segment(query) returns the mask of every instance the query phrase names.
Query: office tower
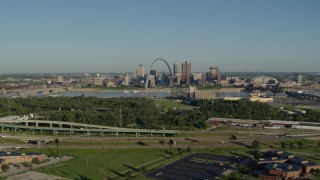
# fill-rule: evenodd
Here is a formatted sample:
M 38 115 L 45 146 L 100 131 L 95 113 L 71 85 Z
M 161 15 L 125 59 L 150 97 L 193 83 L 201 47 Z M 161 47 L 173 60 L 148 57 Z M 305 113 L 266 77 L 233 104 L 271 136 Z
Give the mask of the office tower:
M 156 82 L 155 84 L 156 80 L 156 76 L 154 75 L 150 75 L 150 85 L 151 87 L 155 87 L 155 86 Z
M 156 70 L 150 70 L 150 75 L 156 75 L 156 73 L 157 75 Z
M 218 66 L 211 66 L 209 69 L 210 78 L 217 80 L 218 79 L 219 69 L 218 71 Z
M 191 63 L 188 63 L 187 61 L 183 63 L 182 64 L 182 76 L 184 76 L 186 80 L 186 85 L 190 85 L 190 79 L 192 74 L 191 73 Z
M 174 66 L 173 71 L 174 69 L 173 74 L 173 76 L 176 76 L 179 72 L 179 68 L 178 70 L 179 67 L 177 63 L 175 63 Z
M 58 76 L 57 79 L 58 82 L 63 82 L 63 76 Z
M 137 68 L 136 70 L 136 74 L 137 76 L 144 77 L 145 72 L 144 67 L 141 63 Z
M 300 74 L 295 74 L 294 77 L 295 81 L 297 85 L 297 86 L 301 86 L 302 84 L 302 75 Z
M 218 72 L 217 80 L 217 84 L 221 84 L 221 74 L 222 73 Z
M 130 85 L 129 84 L 129 76 L 127 73 L 124 77 L 123 85 L 126 86 Z
M 206 79 L 207 83 L 210 84 L 221 84 L 221 79 L 218 66 L 210 66 L 209 71 L 206 76 L 207 76 Z

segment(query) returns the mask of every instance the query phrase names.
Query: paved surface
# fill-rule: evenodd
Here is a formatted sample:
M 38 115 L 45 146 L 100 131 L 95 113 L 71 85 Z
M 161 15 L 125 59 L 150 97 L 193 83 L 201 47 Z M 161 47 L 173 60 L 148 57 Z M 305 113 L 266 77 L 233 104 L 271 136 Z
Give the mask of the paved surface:
M 69 156 L 65 156 L 59 159 L 49 158 L 51 160 L 48 162 L 42 163 L 37 165 L 33 165 L 33 167 L 32 168 L 28 167 L 24 167 L 21 165 L 19 169 L 15 167 L 10 167 L 9 171 L 0 174 L 0 177 L 6 177 L 11 176 L 22 173 L 29 171 L 32 169 L 36 169 L 52 165 L 57 164 L 71 159 L 74 157 Z
M 192 179 L 197 180 L 208 179 L 212 179 L 219 176 L 224 172 L 232 167 L 231 165 L 238 161 L 235 157 L 231 156 L 227 157 L 227 156 L 214 155 L 210 154 L 206 154 L 200 153 L 202 154 L 193 154 L 186 157 L 180 160 L 174 162 L 166 166 L 157 169 L 150 172 L 146 174 L 147 177 L 155 179 L 170 180 L 181 180 Z
M 33 171 L 30 171 L 20 174 L 12 176 L 7 178 L 6 180 L 68 180 L 62 177 L 50 175 L 46 174 Z

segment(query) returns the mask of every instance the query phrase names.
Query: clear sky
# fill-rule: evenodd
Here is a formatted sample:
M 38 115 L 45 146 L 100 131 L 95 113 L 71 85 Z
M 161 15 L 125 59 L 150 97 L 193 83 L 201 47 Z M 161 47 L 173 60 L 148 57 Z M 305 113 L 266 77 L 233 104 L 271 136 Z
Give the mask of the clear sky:
M 4 73 L 39 72 L 133 72 L 140 63 L 148 67 L 158 57 L 166 59 L 171 66 L 175 62 L 180 63 L 186 60 L 192 62 L 192 71 L 207 71 L 210 65 L 218 65 L 221 71 L 287 71 L 298 72 L 306 71 L 319 72 L 320 66 L 320 0 L 109 0 L 0 0 L 0 72 Z

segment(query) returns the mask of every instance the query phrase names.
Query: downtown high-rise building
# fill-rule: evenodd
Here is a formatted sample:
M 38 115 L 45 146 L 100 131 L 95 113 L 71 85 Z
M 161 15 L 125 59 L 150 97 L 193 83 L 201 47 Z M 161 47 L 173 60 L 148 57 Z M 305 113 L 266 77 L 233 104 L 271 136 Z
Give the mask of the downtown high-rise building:
M 190 85 L 190 79 L 192 75 L 191 67 L 191 63 L 188 63 L 186 60 L 183 64 L 182 62 L 182 76 L 184 80 L 185 78 L 186 84 L 186 85 Z
M 178 63 L 175 63 L 173 69 L 173 76 L 176 76 L 179 72 L 179 67 Z
M 218 66 L 212 66 L 209 68 L 209 72 L 210 78 L 215 79 L 219 78 L 218 77 L 219 71 Z
M 221 77 L 220 75 L 218 66 L 210 66 L 209 71 L 208 73 L 207 71 L 206 80 L 209 85 L 210 84 L 221 84 Z
M 294 79 L 295 81 L 297 86 L 301 86 L 302 84 L 302 75 L 300 74 L 296 74 L 294 75 Z
M 145 73 L 144 67 L 141 63 L 137 68 L 136 71 L 136 75 L 140 77 L 144 77 Z

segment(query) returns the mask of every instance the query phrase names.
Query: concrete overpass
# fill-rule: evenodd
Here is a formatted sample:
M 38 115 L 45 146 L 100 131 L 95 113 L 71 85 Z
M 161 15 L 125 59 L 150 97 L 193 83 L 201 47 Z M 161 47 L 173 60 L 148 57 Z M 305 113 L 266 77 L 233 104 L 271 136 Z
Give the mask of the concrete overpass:
M 17 116 L 9 116 L 11 117 L 1 118 L 0 123 L 1 132 L 4 132 L 5 129 L 11 129 L 12 133 L 16 133 L 18 129 L 28 130 L 34 132 L 39 131 L 41 135 L 44 131 L 50 131 L 53 135 L 57 135 L 59 133 L 69 133 L 71 136 L 74 132 L 83 133 L 87 133 L 88 137 L 92 133 L 115 133 L 117 137 L 121 134 L 124 136 L 126 134 L 133 134 L 137 137 L 142 134 L 149 135 L 151 138 L 153 135 L 157 135 L 168 136 L 174 135 L 178 132 L 173 131 L 163 130 L 141 129 L 125 128 L 121 128 L 108 126 L 104 126 L 88 124 L 77 123 L 71 122 L 56 121 L 42 120 L 23 120 L 17 119 Z

